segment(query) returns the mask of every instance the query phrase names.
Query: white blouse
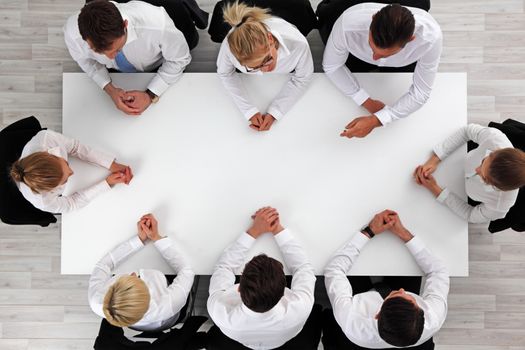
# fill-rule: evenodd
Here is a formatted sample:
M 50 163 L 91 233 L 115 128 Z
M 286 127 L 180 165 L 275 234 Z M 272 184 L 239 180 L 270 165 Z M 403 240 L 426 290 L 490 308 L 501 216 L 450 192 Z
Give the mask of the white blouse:
M 259 71 L 248 72 L 245 66 L 241 65 L 231 51 L 226 37 L 221 46 L 217 61 L 217 72 L 223 84 L 232 97 L 237 106 L 247 120 L 259 111 L 251 102 L 236 69 L 245 74 L 276 74 L 291 73 L 290 79 L 270 105 L 267 112 L 277 120 L 281 119 L 293 106 L 299 99 L 311 80 L 313 72 L 313 60 L 307 40 L 295 26 L 278 17 L 272 17 L 264 21 L 271 33 L 279 43 L 276 66 L 273 71 L 264 73 Z
M 115 159 L 114 155 L 95 150 L 87 146 L 83 145 L 78 141 L 51 130 L 42 130 L 33 137 L 24 147 L 21 156 L 23 158 L 37 152 L 46 152 L 62 158 L 67 161 L 69 155 L 76 157 L 82 160 L 96 164 L 108 169 Z M 88 204 L 91 200 L 100 194 L 109 191 L 111 188 L 105 179 L 96 184 L 67 196 L 61 196 L 67 184 L 63 184 L 50 191 L 42 193 L 35 193 L 23 182 L 17 184 L 23 196 L 34 206 L 39 209 L 53 213 L 63 213 L 81 208 Z
M 484 158 L 494 151 L 505 148 L 513 148 L 512 144 L 500 130 L 475 124 L 471 124 L 461 128 L 441 143 L 434 147 L 434 153 L 442 160 L 470 140 L 476 142 L 479 146 L 467 154 L 465 165 L 466 194 L 472 199 L 482 203 L 474 207 L 470 206 L 464 199 L 459 197 L 445 188 L 437 198 L 438 201 L 445 204 L 458 215 L 472 223 L 482 223 L 503 218 L 516 201 L 519 189 L 508 191 L 502 191 L 491 185 L 485 183 L 475 170 L 481 163 Z

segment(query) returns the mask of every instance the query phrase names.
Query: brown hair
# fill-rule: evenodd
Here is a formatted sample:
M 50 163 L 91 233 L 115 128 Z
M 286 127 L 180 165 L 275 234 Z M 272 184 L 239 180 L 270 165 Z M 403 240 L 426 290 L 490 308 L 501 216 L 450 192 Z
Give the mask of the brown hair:
M 374 15 L 370 26 L 370 30 L 373 41 L 376 46 L 383 49 L 391 48 L 396 46 L 403 47 L 408 43 L 413 35 L 415 28 L 415 20 L 413 15 L 410 10 L 398 4 L 392 4 L 384 7 Z
M 13 180 L 17 182 L 24 182 L 33 192 L 38 193 L 50 191 L 60 185 L 64 175 L 60 162 L 59 157 L 52 155 L 47 152 L 37 152 L 18 160 L 13 163 L 10 170 L 10 175 Z
M 242 302 L 252 311 L 261 313 L 269 310 L 275 306 L 283 296 L 286 285 L 285 275 L 283 269 L 283 265 L 278 261 L 263 254 L 253 257 L 246 265 L 240 279 L 239 290 Z
M 270 17 L 268 10 L 257 7 L 251 7 L 237 1 L 233 3 L 226 5 L 223 12 L 223 17 L 226 22 L 234 28 L 229 34 L 227 38 L 230 49 L 234 56 L 238 59 L 241 64 L 245 64 L 248 61 L 254 59 L 253 54 L 262 47 L 268 47 L 269 43 L 268 34 L 269 30 L 263 21 Z
M 381 338 L 389 344 L 399 347 L 406 347 L 415 344 L 420 338 L 424 328 L 425 319 L 423 310 L 410 301 L 400 297 L 393 297 L 385 300 L 382 305 L 378 317 L 378 331 Z
M 106 0 L 95 0 L 89 2 L 82 8 L 78 17 L 78 25 L 80 33 L 83 39 L 87 41 L 89 39 L 94 47 L 95 51 L 100 52 L 110 48 L 115 39 L 122 37 L 125 33 L 124 26 L 124 21 L 117 7 L 112 3 Z
M 525 185 L 525 152 L 515 148 L 504 148 L 491 153 L 491 162 L 489 165 L 487 180 L 495 187 L 503 191 L 508 191 L 520 188 Z
M 113 325 L 119 327 L 126 327 L 137 323 L 144 315 L 149 308 L 150 298 L 150 294 L 148 288 L 142 279 L 129 275 L 120 277 L 116 282 L 111 285 L 105 295 L 103 303 L 103 312 L 108 322 Z

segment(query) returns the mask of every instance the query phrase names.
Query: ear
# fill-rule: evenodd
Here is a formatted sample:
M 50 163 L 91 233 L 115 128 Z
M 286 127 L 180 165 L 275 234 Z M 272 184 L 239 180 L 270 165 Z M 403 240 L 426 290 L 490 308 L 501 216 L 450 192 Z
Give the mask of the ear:
M 410 42 L 414 40 L 415 40 L 416 36 L 415 38 L 415 35 L 412 35 L 408 42 Z
M 379 313 L 375 313 L 377 314 L 374 316 L 374 320 L 375 318 L 377 320 L 379 316 Z
M 128 25 L 128 20 L 126 20 L 128 19 L 124 20 L 123 24 L 124 22 L 124 29 L 126 29 Z

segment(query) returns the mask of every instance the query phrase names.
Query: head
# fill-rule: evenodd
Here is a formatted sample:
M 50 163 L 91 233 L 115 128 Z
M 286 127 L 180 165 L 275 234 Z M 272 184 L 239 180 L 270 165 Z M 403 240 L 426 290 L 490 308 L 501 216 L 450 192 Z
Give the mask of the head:
M 384 7 L 374 15 L 370 26 L 369 39 L 369 43 L 373 53 L 373 59 L 376 60 L 394 55 L 403 49 L 407 43 L 415 39 L 414 33 L 415 27 L 415 21 L 412 13 L 406 8 L 398 4 L 392 4 Z
M 106 0 L 95 0 L 88 3 L 82 8 L 78 18 L 78 24 L 80 33 L 83 39 L 87 42 L 91 49 L 98 53 L 106 55 L 108 58 L 113 59 L 126 43 L 127 35 L 127 20 L 123 20 L 122 16 L 116 6 L 112 3 Z
M 263 72 L 269 72 L 276 68 L 278 42 L 269 31 L 263 21 L 270 17 L 268 10 L 256 7 L 251 7 L 239 2 L 236 2 L 225 6 L 223 13 L 224 20 L 233 27 L 227 38 L 230 50 L 240 63 L 246 67 L 248 71 L 259 70 Z
M 280 262 L 263 254 L 254 257 L 254 258 L 246 264 L 243 272 L 240 278 L 239 290 L 242 302 L 252 311 L 262 313 L 270 310 L 278 303 L 284 294 L 286 282 L 283 266 Z
M 144 315 L 149 308 L 150 296 L 148 288 L 144 282 L 135 275 L 121 276 L 114 284 L 112 284 L 106 293 L 103 304 L 103 312 L 108 322 L 113 325 L 119 327 L 126 327 L 137 323 Z
M 520 188 L 525 185 L 525 152 L 514 148 L 505 148 L 493 152 L 483 159 L 481 164 L 476 169 L 476 173 L 482 178 L 485 183 L 492 185 L 503 191 L 508 191 Z
M 425 319 L 423 310 L 418 305 L 414 297 L 407 293 L 402 289 L 396 291 L 392 291 L 388 297 L 384 301 L 380 311 L 376 316 L 378 323 L 378 329 L 380 337 L 389 344 L 399 347 L 406 347 L 415 344 L 420 338 L 423 331 Z
M 35 193 L 41 193 L 50 191 L 60 185 L 64 184 L 73 173 L 68 163 L 65 159 L 58 157 L 47 152 L 36 152 L 13 163 L 10 170 L 10 175 L 13 180 L 17 182 L 23 182 Z

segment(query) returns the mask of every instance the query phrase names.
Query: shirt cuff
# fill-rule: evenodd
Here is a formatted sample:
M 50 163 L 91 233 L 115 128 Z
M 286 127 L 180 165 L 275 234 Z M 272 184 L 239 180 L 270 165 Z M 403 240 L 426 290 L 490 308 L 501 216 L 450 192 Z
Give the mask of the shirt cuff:
M 364 246 L 370 241 L 370 238 L 369 238 L 359 231 L 351 238 L 349 243 L 350 243 L 356 247 L 360 252 Z
M 272 115 L 277 121 L 282 119 L 283 115 L 277 108 L 270 106 L 267 112 L 267 113 Z
M 174 243 L 172 239 L 168 237 L 164 237 L 164 238 L 158 240 L 154 242 L 154 246 L 160 251 L 164 251 L 174 244 Z
M 249 235 L 248 233 L 244 232 L 238 237 L 237 242 L 238 243 L 244 247 L 249 249 L 250 248 L 252 247 L 256 240 L 256 239 Z
M 356 104 L 361 105 L 370 97 L 369 95 L 364 89 L 360 88 L 357 93 L 351 95 L 351 97 L 354 101 Z
M 445 158 L 444 155 L 443 146 L 442 148 L 440 143 L 439 145 L 436 145 L 433 149 L 433 151 L 440 160 L 443 160 Z
M 141 240 L 141 239 L 136 235 L 131 238 L 130 238 L 128 242 L 134 250 L 140 248 L 144 246 L 144 244 Z
M 408 249 L 411 253 L 414 256 L 422 250 L 425 249 L 425 245 L 423 241 L 416 236 L 414 236 L 411 240 L 406 243 L 405 244 Z
M 437 198 L 436 196 L 436 200 L 441 203 L 444 203 L 447 198 L 448 198 L 450 191 L 449 192 L 448 188 L 444 188 L 441 192 Z
M 116 159 L 116 157 L 115 155 L 99 151 L 99 157 L 100 161 L 99 164 L 109 170 L 112 164 Z
M 149 90 L 155 94 L 155 95 L 160 97 L 169 87 L 169 83 L 168 85 L 158 74 L 154 76 L 154 77 L 149 84 L 147 88 Z
M 253 107 L 248 110 L 244 112 L 244 115 L 247 120 L 250 120 L 255 114 L 259 112 L 257 108 Z
M 111 79 L 107 70 L 108 69 L 103 69 L 105 70 L 98 71 L 92 78 L 98 86 L 102 89 L 104 89 L 105 86 L 111 82 Z
M 384 108 L 374 114 L 379 120 L 383 126 L 389 124 L 393 119 L 391 114 L 387 106 L 384 107 Z
M 274 237 L 277 243 L 280 247 L 288 242 L 294 238 L 290 230 L 289 229 L 285 229 L 276 235 L 274 235 Z

